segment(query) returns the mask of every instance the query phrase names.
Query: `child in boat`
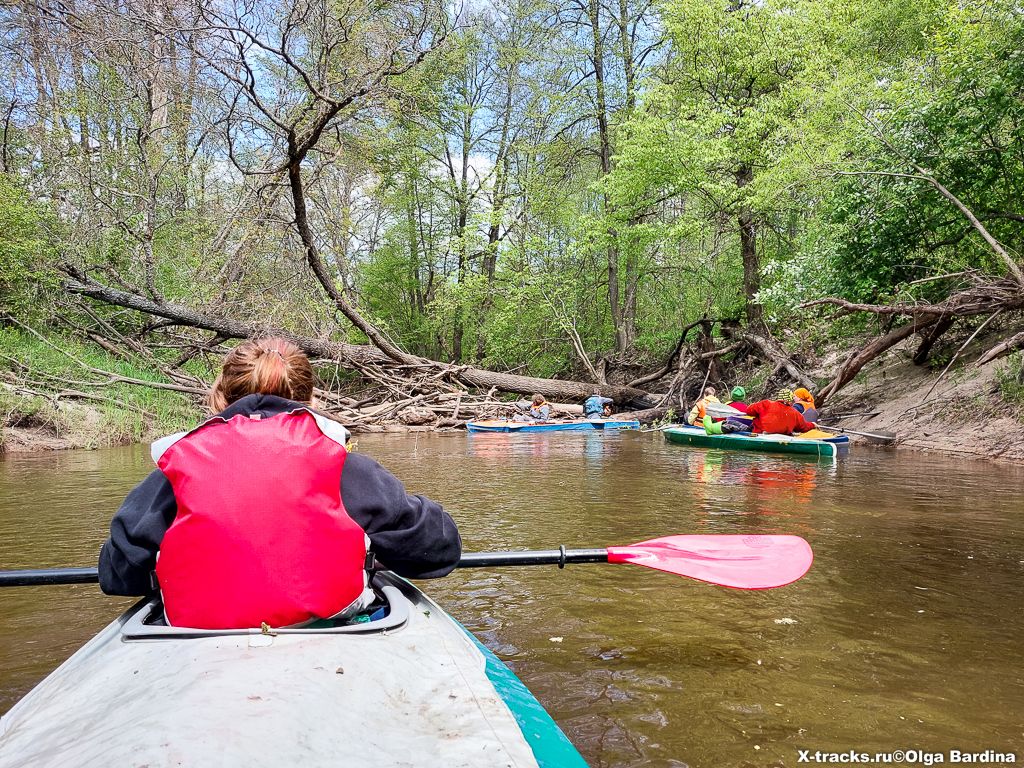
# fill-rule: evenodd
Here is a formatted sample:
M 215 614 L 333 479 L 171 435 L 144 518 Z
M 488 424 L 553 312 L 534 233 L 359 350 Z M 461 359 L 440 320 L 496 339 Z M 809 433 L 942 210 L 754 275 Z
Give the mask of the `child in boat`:
M 533 395 L 532 401 L 529 410 L 529 414 L 532 419 L 536 421 L 545 422 L 550 419 L 551 407 L 546 401 L 543 395 L 538 393 Z
M 751 419 L 734 416 L 728 416 L 724 419 L 720 418 L 716 419 L 706 414 L 701 422 L 708 434 L 718 434 L 749 431 L 751 427 Z M 724 404 L 746 414 L 748 406 L 744 401 L 746 394 L 745 388 L 741 386 L 734 386 L 730 393 L 730 399 Z
M 709 385 L 704 391 L 704 397 L 696 402 L 688 414 L 687 423 L 697 426 L 703 425 L 704 420 L 706 413 L 706 408 L 709 403 L 721 403 L 716 396 L 716 389 Z
M 740 386 L 734 386 L 730 393 L 730 398 L 725 404 L 746 414 L 748 405 L 744 402 L 746 397 L 746 391 L 744 387 Z
M 590 420 L 603 418 L 604 414 L 604 407 L 614 402 L 612 398 L 602 397 L 600 393 L 595 391 L 592 396 L 585 401 L 584 406 L 584 418 Z
M 367 579 L 368 549 L 386 567 L 407 578 L 443 577 L 455 567 L 461 557 L 461 540 L 455 523 L 437 502 L 408 494 L 400 481 L 368 456 L 346 452 L 347 432 L 341 425 L 312 409 L 314 376 L 309 359 L 298 347 L 281 337 L 243 342 L 229 353 L 207 399 L 214 416 L 191 431 L 160 439 L 151 450 L 158 467 L 130 493 L 113 519 L 99 558 L 100 585 L 106 594 L 137 596 L 160 590 L 169 624 L 214 629 L 291 625 L 359 612 L 373 599 Z

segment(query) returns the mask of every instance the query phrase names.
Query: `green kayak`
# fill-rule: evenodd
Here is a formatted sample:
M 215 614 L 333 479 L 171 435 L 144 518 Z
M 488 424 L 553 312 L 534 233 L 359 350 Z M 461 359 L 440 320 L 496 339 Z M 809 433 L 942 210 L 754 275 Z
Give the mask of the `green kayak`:
M 733 450 L 744 450 L 831 457 L 835 456 L 839 448 L 846 441 L 823 440 L 781 435 L 709 435 L 703 428 L 680 426 L 664 430 L 664 435 L 669 442 L 686 445 Z

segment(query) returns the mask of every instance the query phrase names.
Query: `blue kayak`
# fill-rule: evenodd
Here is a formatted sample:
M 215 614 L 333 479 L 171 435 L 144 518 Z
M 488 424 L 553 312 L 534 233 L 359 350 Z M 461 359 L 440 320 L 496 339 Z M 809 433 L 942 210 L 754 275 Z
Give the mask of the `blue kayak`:
M 472 421 L 467 423 L 466 427 L 469 432 L 494 432 L 501 433 L 524 432 L 569 431 L 583 431 L 629 429 L 639 428 L 640 424 L 638 420 L 625 420 L 602 419 L 598 420 L 583 420 L 540 422 L 518 422 L 507 420 L 494 420 Z

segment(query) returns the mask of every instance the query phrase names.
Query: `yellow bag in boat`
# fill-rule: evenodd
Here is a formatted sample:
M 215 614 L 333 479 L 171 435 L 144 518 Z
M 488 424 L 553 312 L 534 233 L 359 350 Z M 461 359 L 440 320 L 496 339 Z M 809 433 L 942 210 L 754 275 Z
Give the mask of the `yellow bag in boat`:
M 793 435 L 796 437 L 808 439 L 815 439 L 822 440 L 827 438 L 831 438 L 837 436 L 833 433 L 824 431 L 817 429 L 812 429 L 810 431 Z

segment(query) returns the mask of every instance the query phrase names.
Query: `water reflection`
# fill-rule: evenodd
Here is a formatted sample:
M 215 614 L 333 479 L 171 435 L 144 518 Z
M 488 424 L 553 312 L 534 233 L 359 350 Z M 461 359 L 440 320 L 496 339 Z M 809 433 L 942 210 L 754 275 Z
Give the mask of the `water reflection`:
M 742 517 L 748 525 L 763 526 L 765 517 L 777 516 L 785 520 L 788 532 L 804 535 L 813 530 L 808 518 L 819 485 L 833 481 L 838 475 L 839 465 L 831 461 L 826 462 L 809 458 L 738 452 L 732 453 L 711 449 L 685 449 L 679 460 L 681 475 L 690 484 L 692 497 L 705 515 L 697 521 L 702 529 L 712 533 L 721 530 L 721 518 Z
M 539 459 L 556 459 L 562 457 L 574 459 L 583 458 L 597 462 L 616 454 L 621 448 L 621 434 L 616 431 L 601 432 L 591 431 L 583 432 L 563 431 L 559 432 L 507 433 L 467 433 L 467 456 L 488 461 L 504 462 L 513 457 L 527 457 Z
M 771 454 L 731 453 L 668 444 L 659 433 L 566 433 L 360 436 L 358 446 L 400 476 L 412 491 L 435 497 L 456 516 L 468 551 L 623 544 L 674 533 L 800 533 L 815 549 L 815 564 L 806 578 L 784 589 L 755 592 L 727 590 L 632 566 L 583 566 L 459 571 L 445 579 L 419 584 L 509 663 L 539 697 L 594 766 L 795 766 L 799 749 L 1020 748 L 1024 699 L 1024 517 L 1024 469 L 857 446 L 835 463 Z M 91 564 L 121 496 L 149 470 L 149 460 L 142 448 L 0 459 L 0 562 L 4 567 Z M 122 609 L 122 605 L 87 587 L 0 591 L 0 711 Z

